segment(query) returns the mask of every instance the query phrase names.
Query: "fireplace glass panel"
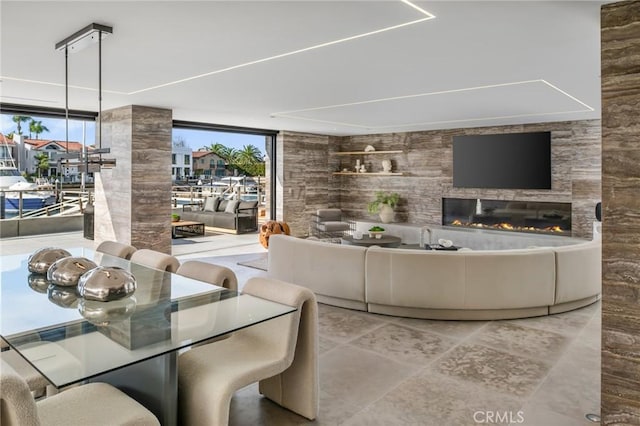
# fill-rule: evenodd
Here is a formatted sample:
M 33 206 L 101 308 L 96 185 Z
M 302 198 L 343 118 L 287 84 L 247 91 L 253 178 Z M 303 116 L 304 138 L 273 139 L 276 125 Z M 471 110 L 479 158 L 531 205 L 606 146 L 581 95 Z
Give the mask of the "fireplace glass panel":
M 493 229 L 522 232 L 547 233 L 557 235 L 571 235 L 571 203 L 542 202 L 471 199 L 443 198 L 443 207 L 442 224 L 448 226 Z

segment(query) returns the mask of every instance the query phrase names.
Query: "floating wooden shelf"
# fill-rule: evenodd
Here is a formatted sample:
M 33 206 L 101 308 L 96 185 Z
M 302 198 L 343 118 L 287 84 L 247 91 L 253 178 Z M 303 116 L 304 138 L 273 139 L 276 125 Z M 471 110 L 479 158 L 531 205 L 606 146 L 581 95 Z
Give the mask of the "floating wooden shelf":
M 400 176 L 404 174 L 401 172 L 392 172 L 388 173 L 382 172 L 369 172 L 365 173 L 347 172 L 333 172 L 333 175 L 348 175 L 369 176 Z
M 360 155 L 381 154 L 390 154 L 401 153 L 404 151 L 400 150 L 390 150 L 386 151 L 369 151 L 367 152 L 363 151 L 341 152 L 337 152 L 334 154 L 339 155 Z

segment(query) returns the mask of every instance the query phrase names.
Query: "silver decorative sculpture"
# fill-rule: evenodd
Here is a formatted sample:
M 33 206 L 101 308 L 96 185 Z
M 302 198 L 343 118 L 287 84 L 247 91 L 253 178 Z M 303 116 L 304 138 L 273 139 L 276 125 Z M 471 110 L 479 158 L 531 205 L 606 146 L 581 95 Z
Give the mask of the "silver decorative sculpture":
M 88 259 L 81 257 L 66 257 L 55 262 L 50 266 L 47 272 L 47 279 L 56 285 L 63 286 L 77 286 L 79 279 L 82 275 L 98 266 L 96 263 Z
M 46 294 L 50 283 L 44 275 L 32 273 L 28 277 L 28 283 L 31 288 L 36 292 Z
M 136 300 L 134 296 L 124 298 L 119 300 L 107 302 L 103 302 L 81 299 L 78 305 L 78 310 L 83 317 L 93 324 L 102 326 L 107 325 L 113 322 L 122 321 L 131 317 L 135 311 L 136 307 Z
M 49 300 L 55 304 L 61 307 L 66 308 L 75 308 L 78 304 L 78 295 L 75 287 L 67 287 L 51 284 L 48 288 L 47 292 Z
M 78 288 L 80 296 L 88 300 L 101 301 L 106 301 L 117 300 L 129 296 L 135 292 L 137 285 L 136 281 L 133 275 L 124 269 L 117 267 L 100 266 L 86 273 L 80 277 L 78 284 Z
M 47 247 L 38 250 L 31 255 L 28 260 L 28 271 L 39 274 L 46 274 L 49 267 L 58 260 L 63 258 L 70 257 L 72 253 L 60 248 Z

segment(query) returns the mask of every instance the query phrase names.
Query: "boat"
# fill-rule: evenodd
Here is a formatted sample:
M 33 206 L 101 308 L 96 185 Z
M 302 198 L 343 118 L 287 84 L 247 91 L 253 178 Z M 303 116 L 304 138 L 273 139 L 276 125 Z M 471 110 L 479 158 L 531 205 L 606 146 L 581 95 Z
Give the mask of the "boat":
M 51 205 L 55 204 L 56 198 L 54 192 L 36 184 L 28 182 L 20 173 L 13 163 L 12 159 L 7 160 L 0 160 L 0 191 L 4 193 L 5 203 L 4 208 L 6 212 L 20 212 L 20 200 L 22 197 L 22 211 L 36 210 Z

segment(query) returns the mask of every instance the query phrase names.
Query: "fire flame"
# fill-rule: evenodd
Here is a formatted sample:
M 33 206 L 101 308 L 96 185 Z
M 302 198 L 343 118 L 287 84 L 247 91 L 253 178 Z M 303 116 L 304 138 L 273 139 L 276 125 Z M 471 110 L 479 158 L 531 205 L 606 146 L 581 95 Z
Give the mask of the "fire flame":
M 490 225 L 475 222 L 473 223 L 464 223 L 457 219 L 456 219 L 451 222 L 451 225 L 455 226 L 470 227 L 492 229 L 498 229 L 512 231 L 542 232 L 559 233 L 564 233 L 567 232 L 558 225 L 542 228 L 538 228 L 530 226 L 515 226 L 509 223 L 503 222 L 498 224 Z

